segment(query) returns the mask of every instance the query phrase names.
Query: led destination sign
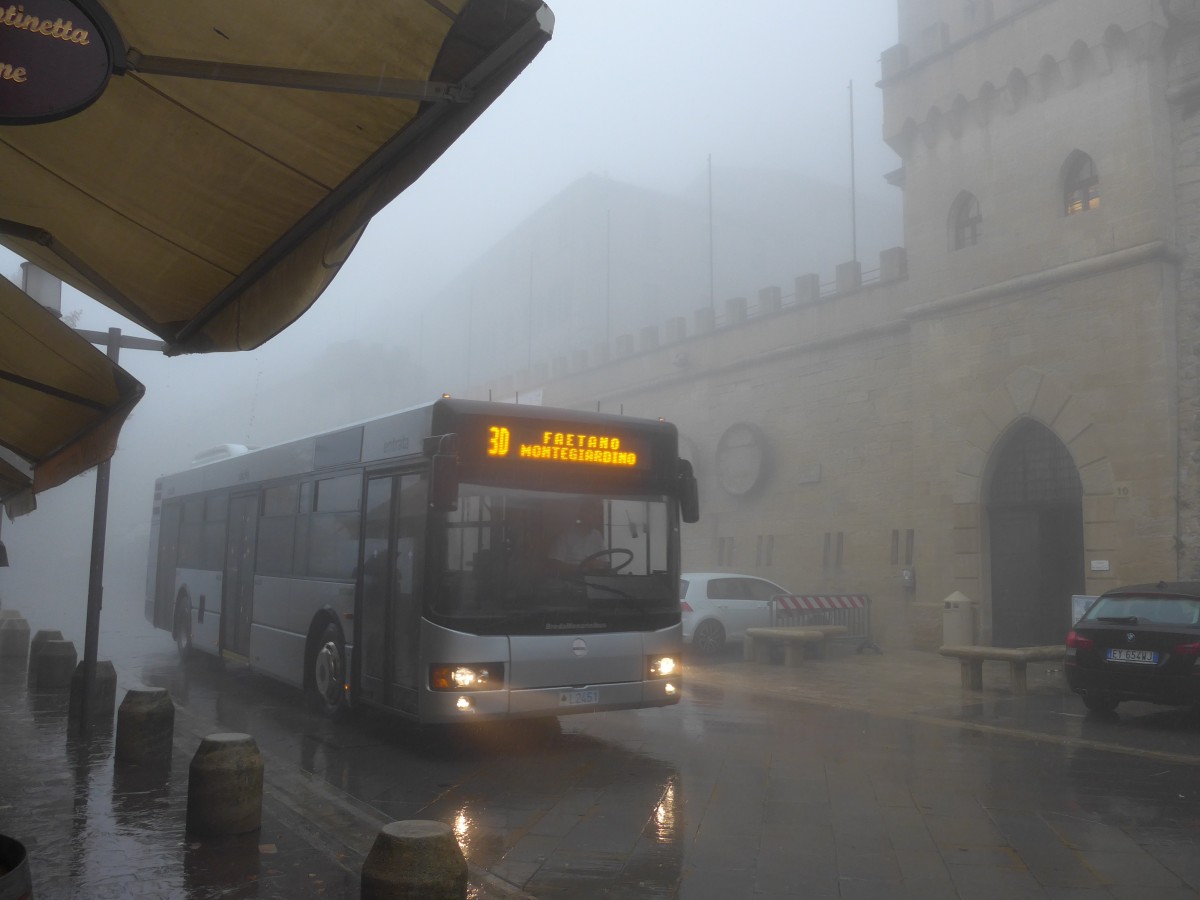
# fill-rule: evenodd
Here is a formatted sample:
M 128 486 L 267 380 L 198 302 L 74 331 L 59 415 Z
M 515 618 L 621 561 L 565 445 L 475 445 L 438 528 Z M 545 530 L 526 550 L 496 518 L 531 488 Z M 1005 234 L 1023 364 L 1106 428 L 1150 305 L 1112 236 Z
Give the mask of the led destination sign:
M 645 453 L 641 450 L 637 439 L 608 432 L 589 431 L 582 427 L 571 430 L 561 430 L 546 428 L 535 422 L 515 425 L 491 425 L 487 427 L 486 456 L 496 458 L 528 460 L 549 465 L 561 464 L 619 468 L 643 468 L 646 464 Z

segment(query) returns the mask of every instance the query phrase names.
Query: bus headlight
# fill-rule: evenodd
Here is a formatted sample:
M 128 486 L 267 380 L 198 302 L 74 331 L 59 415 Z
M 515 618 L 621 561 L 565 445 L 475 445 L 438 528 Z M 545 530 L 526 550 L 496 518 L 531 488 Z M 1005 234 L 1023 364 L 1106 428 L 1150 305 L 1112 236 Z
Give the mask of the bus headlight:
M 503 688 L 503 665 L 498 663 L 484 664 L 435 664 L 430 666 L 429 685 L 433 691 L 482 691 L 499 690 Z
M 669 656 L 652 656 L 647 658 L 648 668 L 648 676 L 652 679 L 658 679 L 667 678 L 678 674 L 680 670 L 680 666 L 678 661 L 675 657 Z

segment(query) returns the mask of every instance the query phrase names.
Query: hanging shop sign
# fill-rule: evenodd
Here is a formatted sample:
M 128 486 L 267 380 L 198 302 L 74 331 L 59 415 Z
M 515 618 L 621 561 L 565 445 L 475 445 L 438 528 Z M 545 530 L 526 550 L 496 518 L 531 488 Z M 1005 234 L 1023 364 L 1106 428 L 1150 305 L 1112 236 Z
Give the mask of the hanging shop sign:
M 0 0 L 0 125 L 31 124 L 64 118 L 83 110 L 102 94 L 114 69 L 114 60 L 122 60 L 123 52 L 115 25 L 94 0 L 26 0 L 6 3 Z

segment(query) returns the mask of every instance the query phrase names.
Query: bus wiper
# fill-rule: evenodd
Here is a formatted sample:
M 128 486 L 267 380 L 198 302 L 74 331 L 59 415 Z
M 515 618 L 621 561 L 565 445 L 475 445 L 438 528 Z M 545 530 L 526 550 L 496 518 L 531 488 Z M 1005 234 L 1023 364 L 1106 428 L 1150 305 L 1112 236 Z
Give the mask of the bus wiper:
M 1139 624 L 1140 620 L 1137 616 L 1132 615 L 1130 616 L 1119 616 L 1097 617 L 1097 621 L 1104 622 L 1125 624 L 1134 625 Z

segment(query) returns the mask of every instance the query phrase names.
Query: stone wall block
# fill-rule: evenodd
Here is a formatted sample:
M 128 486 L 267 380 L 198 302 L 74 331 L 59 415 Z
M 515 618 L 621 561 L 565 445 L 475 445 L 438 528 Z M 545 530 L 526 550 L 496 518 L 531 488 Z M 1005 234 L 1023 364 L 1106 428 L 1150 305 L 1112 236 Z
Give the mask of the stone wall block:
M 1070 445 L 1078 437 L 1093 423 L 1093 417 L 1090 410 L 1085 403 L 1076 398 L 1072 398 L 1052 423 L 1052 429 L 1066 445 Z
M 909 67 L 909 48 L 904 44 L 896 44 L 884 51 L 881 58 L 881 75 L 884 80 L 894 77 Z
M 795 297 L 797 304 L 806 304 L 816 302 L 820 297 L 820 276 L 814 272 L 795 277 L 794 286 Z
M 1029 412 L 1036 418 L 1051 427 L 1070 399 L 1070 393 L 1053 379 L 1045 379 L 1039 388 L 1035 403 Z
M 836 269 L 836 289 L 839 294 L 853 292 L 859 290 L 862 285 L 862 272 L 861 263 L 857 261 L 848 261 L 839 264 Z
M 653 350 L 658 348 L 660 343 L 660 334 L 657 326 L 651 325 L 642 328 L 639 333 L 639 349 L 644 352 Z
M 779 312 L 782 307 L 782 290 L 777 286 L 762 287 L 758 292 L 758 310 L 759 314 L 769 314 Z
M 687 335 L 687 320 L 683 317 L 673 317 L 667 321 L 665 328 L 665 338 L 668 343 L 673 343 L 681 341 L 685 339 Z
M 907 250 L 903 247 L 894 247 L 882 251 L 880 255 L 880 281 L 885 282 L 891 282 L 906 279 L 908 274 L 907 261 Z
M 987 454 L 978 448 L 968 446 L 959 457 L 957 467 L 959 473 L 979 478 L 982 474 L 987 461 Z
M 1030 412 L 1034 407 L 1039 389 L 1045 379 L 1041 373 L 1027 367 L 1023 367 L 1011 375 L 1006 381 L 1006 387 L 1016 409 L 1024 413 Z
M 952 478 L 952 498 L 955 503 L 968 504 L 978 503 L 980 497 L 980 479 L 976 476 L 956 472 Z
M 1084 495 L 1111 495 L 1115 489 L 1115 481 L 1110 463 L 1106 458 L 1093 464 L 1084 467 L 1079 471 Z

